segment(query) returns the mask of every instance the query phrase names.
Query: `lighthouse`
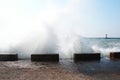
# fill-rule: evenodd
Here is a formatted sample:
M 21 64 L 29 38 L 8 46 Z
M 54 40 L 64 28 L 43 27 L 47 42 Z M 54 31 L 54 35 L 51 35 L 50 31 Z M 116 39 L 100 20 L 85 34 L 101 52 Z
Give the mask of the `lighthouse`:
M 107 39 L 108 38 L 106 33 L 105 38 Z

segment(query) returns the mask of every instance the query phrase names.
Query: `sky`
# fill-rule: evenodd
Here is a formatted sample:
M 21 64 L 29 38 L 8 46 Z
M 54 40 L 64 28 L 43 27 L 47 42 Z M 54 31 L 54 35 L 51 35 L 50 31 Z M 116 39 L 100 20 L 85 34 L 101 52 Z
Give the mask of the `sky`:
M 59 35 L 65 35 L 78 34 L 82 36 L 89 37 L 104 37 L 106 33 L 107 35 L 111 37 L 120 37 L 120 4 L 120 0 L 0 0 L 0 43 L 6 43 L 4 44 L 14 43 L 16 42 L 17 43 L 21 41 L 21 39 L 23 39 L 33 34 L 35 35 L 39 33 L 42 37 L 46 35 L 47 35 L 46 30 L 47 27 L 45 26 L 49 26 L 56 31 L 54 32 L 57 33 Z

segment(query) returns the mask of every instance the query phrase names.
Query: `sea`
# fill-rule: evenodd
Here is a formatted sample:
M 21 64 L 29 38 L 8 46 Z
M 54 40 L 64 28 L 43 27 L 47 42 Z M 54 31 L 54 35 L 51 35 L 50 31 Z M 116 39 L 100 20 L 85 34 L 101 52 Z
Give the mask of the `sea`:
M 112 37 L 108 38 L 101 38 L 103 37 L 97 38 L 94 37 L 90 38 L 85 38 L 84 40 L 86 44 L 85 45 L 89 46 L 89 50 L 90 48 L 93 52 L 100 53 L 101 53 L 101 57 L 109 57 L 110 52 L 120 52 L 120 38 L 116 38 Z

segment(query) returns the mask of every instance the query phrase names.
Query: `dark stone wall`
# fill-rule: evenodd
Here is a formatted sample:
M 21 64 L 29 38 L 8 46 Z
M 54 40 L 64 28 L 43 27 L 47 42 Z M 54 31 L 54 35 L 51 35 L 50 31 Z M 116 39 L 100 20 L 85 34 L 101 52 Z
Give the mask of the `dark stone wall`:
M 114 60 L 115 59 L 120 59 L 120 52 L 110 52 L 110 59 Z
M 18 60 L 18 55 L 16 54 L 0 54 L 0 61 L 14 61 Z
M 74 62 L 85 61 L 89 61 L 100 60 L 100 53 L 75 53 L 74 56 Z
M 51 62 L 59 62 L 59 54 L 53 54 L 49 53 L 51 54 L 32 54 L 31 57 L 31 61 L 38 61 Z

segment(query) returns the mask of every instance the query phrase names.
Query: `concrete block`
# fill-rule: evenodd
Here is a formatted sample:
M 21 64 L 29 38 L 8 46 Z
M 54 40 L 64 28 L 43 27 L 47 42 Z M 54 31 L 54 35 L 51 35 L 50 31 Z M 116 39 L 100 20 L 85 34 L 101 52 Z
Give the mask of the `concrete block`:
M 74 62 L 85 61 L 91 61 L 100 60 L 100 53 L 75 53 L 74 56 Z
M 46 54 L 31 54 L 31 61 L 37 61 L 50 62 L 59 62 L 59 54 L 55 54 L 50 53 Z
M 18 60 L 18 55 L 17 54 L 13 54 L 7 53 L 8 54 L 4 53 L 6 54 L 2 53 L 2 55 L 0 52 L 0 61 L 14 61 Z
M 120 59 L 120 52 L 110 52 L 110 59 L 114 60 L 115 59 Z

